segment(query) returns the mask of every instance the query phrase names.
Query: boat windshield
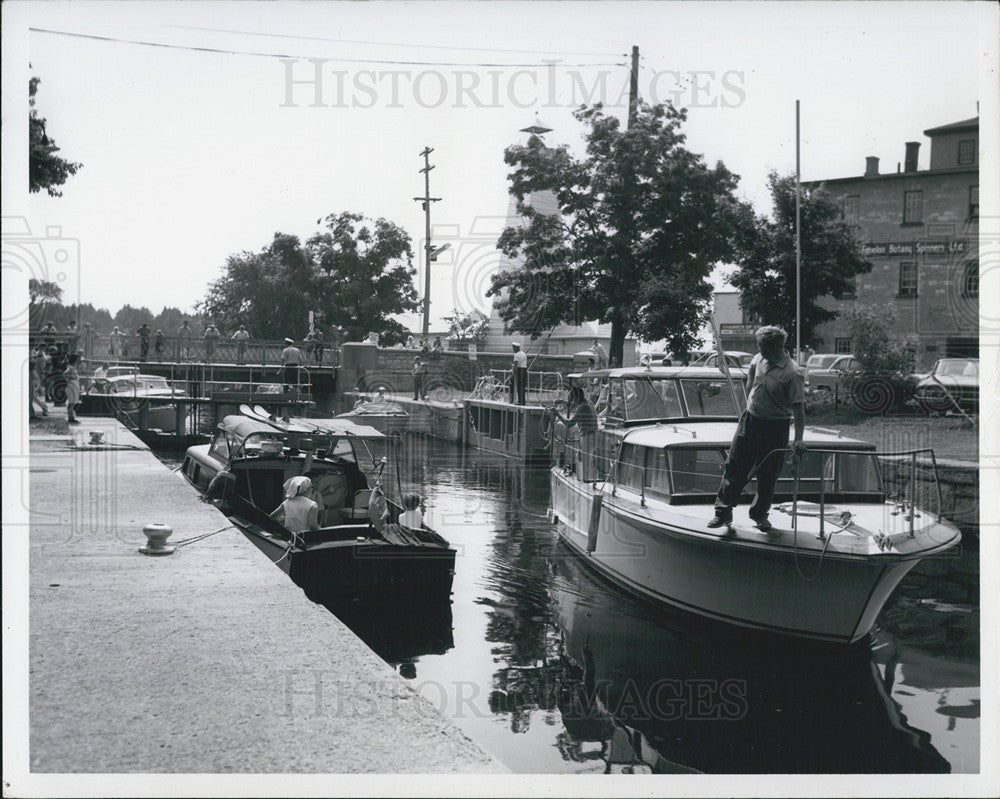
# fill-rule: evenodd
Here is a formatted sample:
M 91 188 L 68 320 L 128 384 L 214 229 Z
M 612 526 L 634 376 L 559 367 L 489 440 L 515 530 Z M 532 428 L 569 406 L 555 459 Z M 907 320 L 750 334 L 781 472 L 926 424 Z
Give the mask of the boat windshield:
M 615 421 L 663 419 L 694 417 L 715 417 L 734 418 L 739 416 L 745 403 L 745 391 L 742 379 L 736 378 L 733 382 L 741 405 L 737 406 L 727 381 L 720 374 L 720 378 L 689 378 L 661 377 L 653 375 L 610 379 L 606 395 L 602 395 L 597 406 L 598 413 L 603 413 L 606 404 L 606 418 Z
M 683 378 L 678 380 L 687 410 L 687 415 L 693 417 L 703 416 L 738 417 L 746 403 L 745 391 L 743 381 L 734 377 L 733 384 L 736 389 L 737 398 L 735 401 L 727 380 L 720 377 L 720 379 L 705 379 Z
M 387 438 L 367 438 L 353 437 L 342 439 L 338 442 L 338 446 L 345 443 L 353 447 L 354 459 L 362 471 L 369 471 L 379 464 L 382 458 L 387 452 Z

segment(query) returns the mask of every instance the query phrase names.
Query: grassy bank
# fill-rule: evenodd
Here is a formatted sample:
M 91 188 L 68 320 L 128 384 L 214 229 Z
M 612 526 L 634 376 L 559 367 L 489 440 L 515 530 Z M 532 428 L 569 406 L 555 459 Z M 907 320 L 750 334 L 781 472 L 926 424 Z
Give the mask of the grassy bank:
M 863 414 L 852 408 L 835 409 L 829 406 L 818 406 L 806 411 L 806 424 L 840 430 L 845 435 L 874 443 L 879 450 L 905 450 L 928 447 L 933 449 L 937 458 L 976 462 L 979 457 L 979 432 L 978 423 L 974 428 L 965 418 L 958 416 L 876 416 Z

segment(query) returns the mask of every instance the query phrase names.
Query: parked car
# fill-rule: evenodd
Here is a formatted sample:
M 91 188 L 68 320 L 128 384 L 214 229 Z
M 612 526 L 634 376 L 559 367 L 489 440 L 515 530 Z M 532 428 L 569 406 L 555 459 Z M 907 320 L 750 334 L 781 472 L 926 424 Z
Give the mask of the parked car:
M 954 409 L 953 399 L 964 410 L 977 410 L 979 401 L 979 360 L 972 358 L 945 358 L 937 361 L 929 374 L 917 383 L 916 399 L 921 408 L 928 412 L 943 412 Z
M 832 400 L 836 396 L 844 397 L 847 380 L 851 373 L 858 370 L 858 363 L 854 356 L 849 354 L 821 354 L 812 356 L 807 360 L 805 379 L 807 393 L 820 402 Z
M 704 350 L 694 350 L 686 354 L 669 352 L 663 353 L 655 353 L 651 354 L 651 359 L 652 363 L 664 366 L 680 366 L 685 365 L 685 360 L 688 365 L 693 365 L 695 361 L 699 360 L 709 353 Z
M 748 368 L 754 354 L 740 351 L 728 351 L 725 353 L 727 365 L 731 368 Z M 704 354 L 690 364 L 693 366 L 698 366 L 719 367 L 719 356 L 717 352 L 713 351 Z

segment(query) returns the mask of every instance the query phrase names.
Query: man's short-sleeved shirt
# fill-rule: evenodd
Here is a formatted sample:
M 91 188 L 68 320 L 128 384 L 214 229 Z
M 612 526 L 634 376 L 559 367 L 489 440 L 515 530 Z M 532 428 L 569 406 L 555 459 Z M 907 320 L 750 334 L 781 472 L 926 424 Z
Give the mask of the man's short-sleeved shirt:
M 754 368 L 754 381 L 749 393 L 748 410 L 753 416 L 763 419 L 787 419 L 792 417 L 794 404 L 804 402 L 804 375 L 791 358 L 786 354 L 782 362 L 775 364 L 769 362 L 759 353 L 754 356 L 751 364 Z
M 526 354 L 523 350 L 519 350 L 513 354 L 513 363 L 516 368 L 527 368 L 527 358 Z
M 298 365 L 301 363 L 302 357 L 301 353 L 294 345 L 289 345 L 281 352 L 281 360 L 284 365 Z

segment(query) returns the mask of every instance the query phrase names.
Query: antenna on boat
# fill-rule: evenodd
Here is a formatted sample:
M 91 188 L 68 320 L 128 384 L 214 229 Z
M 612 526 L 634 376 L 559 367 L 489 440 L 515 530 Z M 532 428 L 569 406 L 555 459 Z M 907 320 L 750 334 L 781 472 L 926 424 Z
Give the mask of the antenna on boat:
M 801 252 L 800 207 L 801 201 L 800 178 L 800 127 L 799 116 L 800 102 L 796 99 L 795 108 L 796 146 L 796 181 L 795 230 L 796 254 L 796 343 L 795 358 L 798 365 L 801 360 Z

